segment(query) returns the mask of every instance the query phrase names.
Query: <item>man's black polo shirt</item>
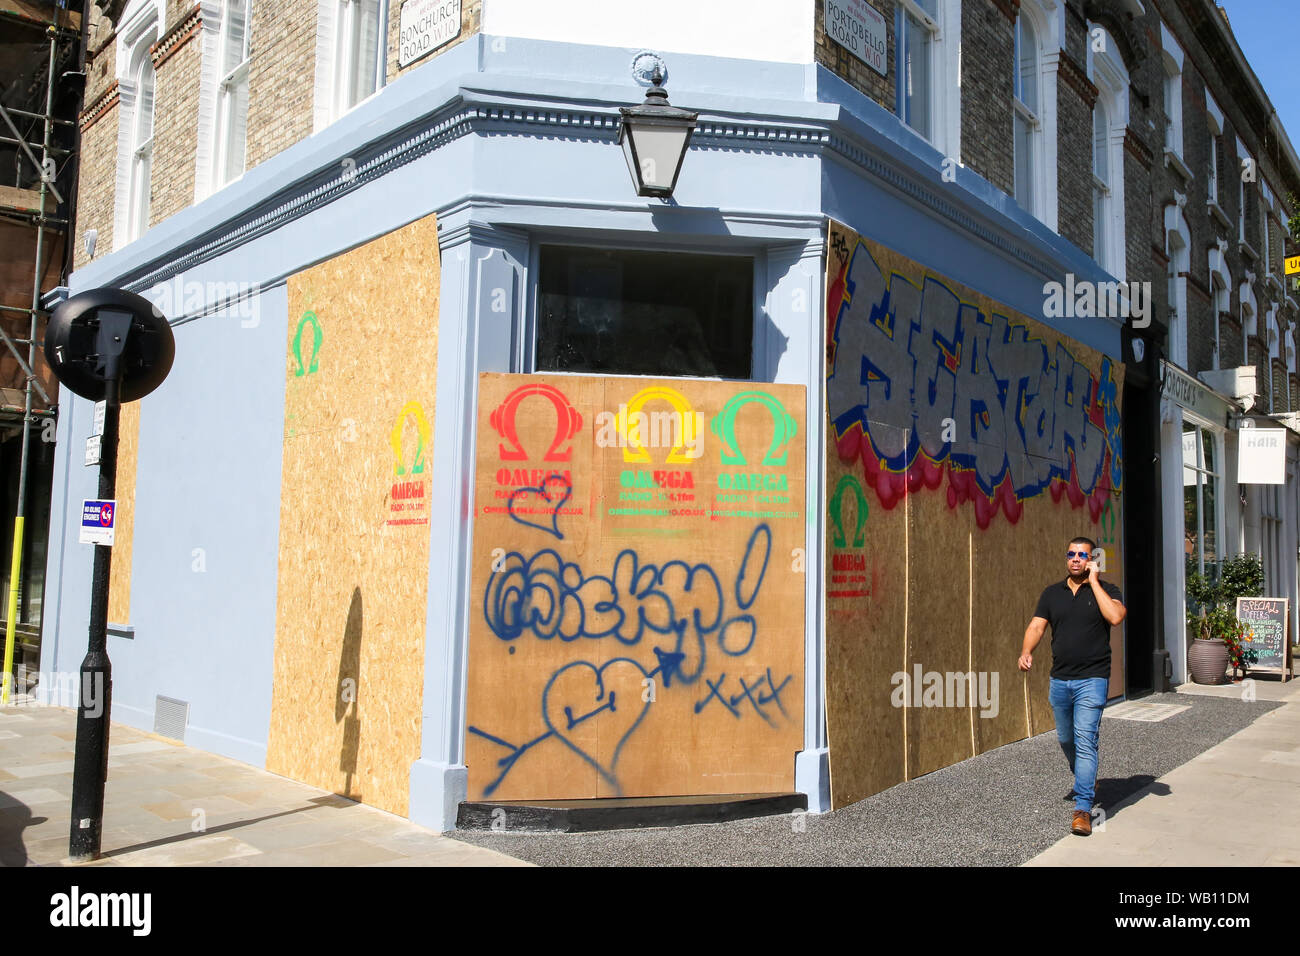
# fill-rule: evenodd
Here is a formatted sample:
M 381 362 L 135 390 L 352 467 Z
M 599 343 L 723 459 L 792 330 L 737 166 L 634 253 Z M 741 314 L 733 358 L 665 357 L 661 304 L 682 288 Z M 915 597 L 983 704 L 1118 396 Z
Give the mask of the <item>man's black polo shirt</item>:
M 1046 619 L 1051 626 L 1053 664 L 1050 677 L 1060 680 L 1075 680 L 1110 676 L 1111 652 L 1109 639 L 1111 626 L 1102 615 L 1090 585 L 1086 582 L 1073 594 L 1066 579 L 1049 586 L 1042 592 L 1034 616 Z M 1119 603 L 1123 603 L 1121 589 L 1103 580 L 1100 585 L 1107 595 Z

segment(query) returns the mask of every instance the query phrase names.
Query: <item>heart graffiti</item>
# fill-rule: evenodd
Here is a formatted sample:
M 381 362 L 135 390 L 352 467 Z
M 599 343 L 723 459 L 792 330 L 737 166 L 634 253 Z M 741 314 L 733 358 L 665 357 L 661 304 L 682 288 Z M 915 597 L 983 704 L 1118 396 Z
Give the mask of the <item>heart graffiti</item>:
M 559 473 L 552 473 L 545 478 L 539 487 L 525 487 L 516 489 L 509 498 L 507 509 L 510 517 L 518 523 L 541 530 L 562 540 L 564 536 L 558 529 L 559 510 L 572 498 L 572 485 Z
M 550 732 L 597 770 L 607 783 L 621 795 L 616 770 L 621 750 L 644 718 L 650 702 L 643 699 L 644 682 L 650 675 L 638 662 L 628 658 L 615 658 L 598 667 L 588 661 L 575 661 L 563 667 L 553 675 L 542 696 L 543 719 Z M 617 739 L 606 766 L 596 757 L 604 748 L 600 746 L 600 739 Z

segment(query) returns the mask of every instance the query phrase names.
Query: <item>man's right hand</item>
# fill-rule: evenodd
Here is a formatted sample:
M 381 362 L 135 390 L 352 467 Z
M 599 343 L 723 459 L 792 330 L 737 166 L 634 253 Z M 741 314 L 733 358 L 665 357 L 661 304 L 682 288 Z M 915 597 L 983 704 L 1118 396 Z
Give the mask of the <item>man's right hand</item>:
M 1030 671 L 1032 664 L 1032 654 L 1025 653 L 1021 655 L 1018 661 L 1019 669 L 1023 671 Z

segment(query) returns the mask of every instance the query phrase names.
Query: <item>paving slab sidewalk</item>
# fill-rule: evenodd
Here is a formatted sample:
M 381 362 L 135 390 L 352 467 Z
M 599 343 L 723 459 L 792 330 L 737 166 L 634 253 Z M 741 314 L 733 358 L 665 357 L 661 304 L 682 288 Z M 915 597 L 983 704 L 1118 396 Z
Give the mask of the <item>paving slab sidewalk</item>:
M 1028 866 L 1300 866 L 1300 729 L 1300 680 L 1259 679 L 1248 688 L 1259 699 L 1285 703 L 1107 810 L 1104 828 L 1085 838 L 1068 836 L 1024 864 Z M 1244 688 L 1239 684 L 1214 687 L 1187 685 L 1178 688 L 1179 694 L 1223 698 L 1242 698 Z M 1250 819 L 1250 825 L 1239 827 L 1226 822 L 1237 815 Z
M 453 840 L 392 814 L 241 763 L 116 723 L 112 723 L 101 860 L 72 865 L 68 852 L 76 710 L 23 703 L 19 705 L 0 708 L 0 866 L 366 866 L 514 866 L 529 865 L 499 852 Z

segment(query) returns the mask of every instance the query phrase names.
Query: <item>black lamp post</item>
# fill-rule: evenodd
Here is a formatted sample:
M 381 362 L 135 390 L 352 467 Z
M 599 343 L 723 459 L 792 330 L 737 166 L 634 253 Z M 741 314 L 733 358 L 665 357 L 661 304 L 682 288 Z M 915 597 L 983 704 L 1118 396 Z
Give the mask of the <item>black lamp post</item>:
M 47 328 L 44 353 L 61 385 L 83 398 L 106 401 L 98 489 L 101 501 L 114 500 L 120 404 L 141 399 L 160 385 L 171 368 L 175 350 L 172 330 L 161 312 L 143 296 L 116 289 L 97 289 L 73 296 L 54 309 Z M 105 783 L 107 771 L 112 683 L 106 640 L 109 577 L 111 570 L 111 545 L 95 544 L 87 653 L 80 668 L 81 684 L 76 732 L 69 855 L 75 862 L 96 859 L 100 855 Z
M 647 90 L 645 101 L 637 107 L 623 107 L 618 140 L 623 149 L 638 195 L 666 198 L 672 195 L 691 135 L 696 126 L 698 114 L 669 105 L 661 71 L 657 67 L 652 77 L 653 86 Z

